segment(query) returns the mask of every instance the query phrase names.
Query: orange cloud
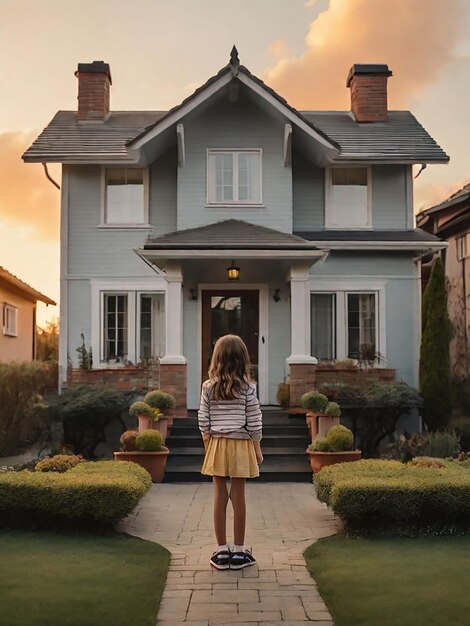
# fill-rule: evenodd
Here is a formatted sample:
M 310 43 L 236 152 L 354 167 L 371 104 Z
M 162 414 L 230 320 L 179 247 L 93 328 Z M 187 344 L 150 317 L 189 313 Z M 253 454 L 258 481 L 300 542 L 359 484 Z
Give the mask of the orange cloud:
M 353 63 L 387 63 L 394 74 L 389 83 L 389 104 L 391 108 L 401 108 L 409 106 L 411 97 L 421 89 L 431 83 L 442 70 L 454 60 L 453 52 L 458 39 L 463 8 L 458 0 L 330 0 L 328 9 L 320 13 L 311 24 L 306 39 L 307 48 L 302 55 L 292 58 L 284 58 L 266 72 L 264 80 L 298 109 L 349 109 L 349 90 L 345 87 L 348 71 Z
M 25 164 L 21 159 L 21 155 L 37 136 L 38 133 L 9 132 L 0 135 L 0 221 L 12 226 L 27 225 L 33 227 L 38 237 L 44 240 L 54 240 L 59 238 L 59 219 L 60 193 L 46 178 L 41 164 Z M 54 178 L 58 179 L 57 167 Z
M 431 183 L 423 185 L 421 188 L 415 189 L 415 213 L 417 214 L 446 200 L 453 194 L 469 183 L 468 179 L 464 180 L 445 183 Z

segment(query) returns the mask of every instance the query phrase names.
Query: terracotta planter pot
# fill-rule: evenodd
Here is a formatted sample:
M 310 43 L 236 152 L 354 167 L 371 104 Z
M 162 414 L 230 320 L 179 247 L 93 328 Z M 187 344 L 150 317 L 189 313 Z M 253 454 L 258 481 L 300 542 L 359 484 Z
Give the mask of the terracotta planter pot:
M 167 458 L 169 454 L 169 448 L 163 447 L 161 451 L 154 452 L 140 451 L 134 451 L 114 452 L 114 461 L 128 461 L 136 463 L 148 471 L 153 483 L 161 483 L 163 480 Z
M 307 425 L 309 429 L 311 434 L 311 438 L 312 442 L 318 434 L 318 428 L 319 420 L 323 415 L 323 413 L 308 411 L 306 417 Z
M 312 470 L 314 474 L 319 472 L 323 467 L 339 463 L 356 461 L 361 459 L 361 450 L 334 452 L 328 452 L 312 451 L 307 449 Z
M 168 434 L 168 418 L 165 416 L 160 417 L 158 421 L 153 420 L 153 419 L 143 415 L 138 415 L 138 419 L 139 423 L 138 430 L 139 433 L 149 429 L 159 430 L 159 431 L 165 441 Z

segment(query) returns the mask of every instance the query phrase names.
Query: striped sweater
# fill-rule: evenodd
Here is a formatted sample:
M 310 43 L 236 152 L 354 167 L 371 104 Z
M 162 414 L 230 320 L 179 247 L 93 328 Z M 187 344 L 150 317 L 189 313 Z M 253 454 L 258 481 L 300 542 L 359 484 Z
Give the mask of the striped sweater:
M 240 392 L 237 397 L 232 400 L 221 400 L 217 401 L 212 398 L 211 380 L 203 382 L 200 406 L 198 413 L 199 428 L 202 434 L 209 433 L 214 436 L 238 439 L 250 439 L 260 441 L 262 437 L 262 415 L 257 397 L 255 384 L 249 384 L 245 391 Z

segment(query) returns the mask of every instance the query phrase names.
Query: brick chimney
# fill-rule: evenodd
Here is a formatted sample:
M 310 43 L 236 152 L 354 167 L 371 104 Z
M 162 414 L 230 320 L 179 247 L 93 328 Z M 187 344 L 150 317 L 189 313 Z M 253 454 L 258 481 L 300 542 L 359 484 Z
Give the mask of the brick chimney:
M 387 103 L 387 80 L 392 74 L 387 65 L 383 64 L 355 64 L 350 69 L 347 80 L 347 85 L 351 90 L 351 110 L 357 122 L 377 122 L 386 121 L 388 108 Z
M 94 61 L 91 63 L 78 63 L 78 69 L 75 73 L 78 79 L 79 84 L 78 95 L 78 120 L 87 121 L 105 121 L 109 115 L 110 105 L 110 86 L 112 83 L 109 64 L 99 61 Z

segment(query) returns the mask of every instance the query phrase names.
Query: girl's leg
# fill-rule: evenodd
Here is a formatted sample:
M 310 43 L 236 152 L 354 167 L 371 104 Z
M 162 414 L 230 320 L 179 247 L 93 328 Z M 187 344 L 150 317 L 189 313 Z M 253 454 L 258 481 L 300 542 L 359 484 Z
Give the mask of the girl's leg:
M 246 516 L 245 491 L 245 486 L 246 478 L 231 478 L 230 500 L 231 498 L 234 514 L 234 544 L 236 545 L 243 546 L 245 538 Z
M 226 477 L 213 476 L 214 494 L 214 528 L 217 542 L 219 546 L 226 545 L 227 541 L 226 536 L 226 512 L 228 500 L 229 499 L 226 481 Z

